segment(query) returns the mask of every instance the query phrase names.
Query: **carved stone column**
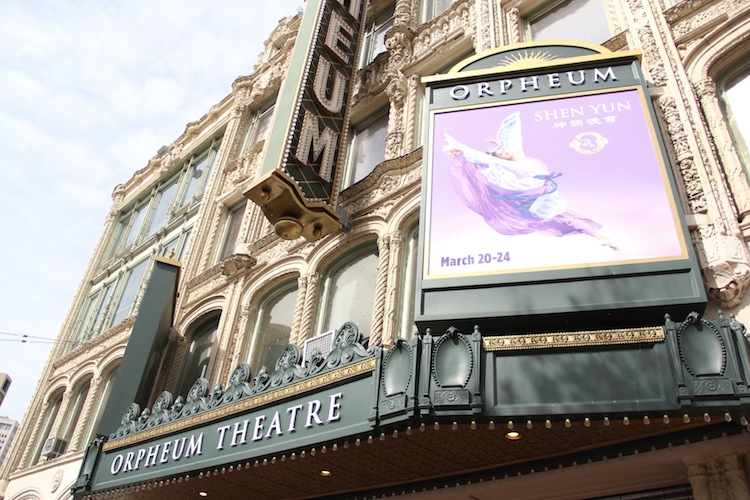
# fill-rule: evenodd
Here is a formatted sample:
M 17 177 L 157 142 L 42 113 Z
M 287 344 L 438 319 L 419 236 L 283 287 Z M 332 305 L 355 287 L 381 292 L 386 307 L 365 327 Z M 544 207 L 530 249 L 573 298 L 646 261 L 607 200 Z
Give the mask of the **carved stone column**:
M 689 214 L 707 214 L 703 221 L 699 224 L 694 234 L 694 242 L 705 278 L 709 296 L 720 301 L 721 308 L 730 308 L 739 304 L 742 296 L 750 283 L 750 257 L 742 238 L 730 229 L 728 217 L 723 215 L 720 206 L 720 200 L 709 198 L 704 186 L 707 173 L 703 174 L 699 171 L 687 134 L 684 117 L 679 111 L 677 101 L 672 95 L 666 95 L 657 101 L 662 113 L 671 141 L 677 167 L 682 180 Z
M 744 460 L 742 456 L 737 454 L 727 454 L 729 455 L 706 457 L 700 461 L 695 461 L 687 464 L 687 474 L 696 500 L 738 500 L 750 498 L 750 490 L 745 472 Z
M 404 108 L 404 102 L 406 95 L 407 86 L 405 77 L 400 73 L 392 79 L 386 88 L 386 92 L 389 96 L 390 104 L 389 110 L 388 131 L 386 141 L 386 146 L 385 159 L 397 158 L 403 154 L 403 142 L 404 136 L 403 132 Z
M 320 274 L 316 273 L 305 274 L 306 286 L 304 297 L 304 302 L 302 308 L 302 314 L 299 326 L 297 339 L 300 341 L 311 337 L 313 333 L 315 312 L 320 288 Z
M 80 441 L 86 438 L 86 431 L 88 430 L 92 417 L 92 410 L 101 398 L 100 394 L 103 377 L 100 375 L 93 378 L 85 401 L 81 409 L 80 416 L 70 440 L 67 451 L 71 452 L 75 452 L 85 448 L 88 443 Z
M 369 345 L 380 345 L 383 340 L 383 325 L 385 314 L 386 293 L 387 291 L 390 256 L 391 234 L 379 236 L 377 243 L 379 252 L 379 260 L 375 291 L 373 302 L 373 314 L 370 332 Z
M 41 406 L 38 411 L 36 421 L 30 436 L 27 442 L 29 445 L 24 447 L 21 458 L 18 462 L 16 470 L 20 470 L 28 466 L 35 465 L 28 462 L 33 458 L 30 456 L 36 447 L 36 444 L 40 437 L 41 432 L 50 409 L 49 400 L 46 400 Z M 17 435 L 13 441 L 13 448 L 19 447 L 22 440 L 21 436 Z M 12 457 L 14 455 L 9 453 L 8 458 Z M 12 453 L 13 449 L 10 450 Z
M 51 426 L 49 435 L 50 437 L 59 435 L 65 423 L 64 421 L 68 419 L 71 404 L 71 400 L 73 400 L 74 392 L 71 388 L 67 388 L 64 393 L 61 403 L 54 421 Z
M 475 0 L 475 7 L 474 11 L 476 18 L 475 23 L 476 27 L 474 46 L 477 53 L 493 49 L 503 45 L 503 19 L 501 3 L 499 0 Z
M 505 14 L 506 20 L 505 40 L 507 44 L 513 44 L 521 42 L 522 40 L 521 22 L 520 13 L 518 8 L 512 8 Z
M 708 128 L 715 142 L 715 150 L 721 161 L 729 187 L 732 192 L 734 201 L 737 208 L 738 218 L 741 222 L 750 212 L 750 187 L 745 169 L 741 162 L 733 140 L 724 120 L 724 114 L 717 95 L 716 83 L 710 77 L 694 84 L 696 93 L 699 99 Z
M 396 0 L 394 10 L 394 27 L 405 27 L 413 30 L 416 26 L 416 21 L 419 15 L 419 9 L 416 0 Z
M 421 77 L 417 75 L 408 76 L 407 87 L 407 96 L 403 111 L 403 119 L 405 124 L 402 145 L 404 152 L 411 151 L 418 143 L 416 136 L 417 132 L 417 123 L 422 119 L 416 115 L 419 112 L 421 99 Z
M 308 275 L 300 275 L 297 280 L 298 288 L 296 301 L 289 343 L 294 344 L 299 346 L 304 339 L 300 337 L 300 329 L 302 322 L 308 288 Z
M 383 315 L 383 325 L 381 343 L 387 347 L 391 346 L 396 340 L 398 328 L 399 301 L 398 299 L 403 277 L 402 257 L 404 241 L 404 235 L 399 231 L 394 231 L 388 235 L 390 240 L 388 263 L 388 267 L 386 291 Z M 401 301 L 409 299 L 402 296 Z
M 385 71 L 388 83 L 385 89 L 390 101 L 388 134 L 386 141 L 386 159 L 395 158 L 404 154 L 404 131 L 407 123 L 404 111 L 404 105 L 408 92 L 407 79 L 401 70 L 413 59 L 413 46 L 414 32 L 406 26 L 395 26 L 386 35 L 385 43 L 389 54 L 388 65 Z
M 217 360 L 222 360 L 218 383 L 225 384 L 239 361 L 240 354 L 247 330 L 247 320 L 249 313 L 246 306 L 242 305 L 238 296 L 243 289 L 245 278 L 241 276 L 231 284 L 226 300 L 225 313 L 220 321 L 222 329 L 220 337 L 220 345 L 218 351 L 215 355 Z

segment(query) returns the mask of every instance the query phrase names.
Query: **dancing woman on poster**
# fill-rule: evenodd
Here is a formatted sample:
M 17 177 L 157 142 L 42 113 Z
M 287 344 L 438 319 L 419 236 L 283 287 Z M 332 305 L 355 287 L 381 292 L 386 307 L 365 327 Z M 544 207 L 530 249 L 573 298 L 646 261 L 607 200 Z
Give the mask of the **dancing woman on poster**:
M 558 236 L 578 233 L 592 236 L 611 248 L 617 250 L 616 246 L 599 232 L 601 224 L 566 210 L 564 198 L 559 194 L 556 179 L 562 174 L 549 171 L 541 160 L 525 156 L 523 152 L 520 117 L 520 113 L 515 112 L 503 120 L 495 138 L 488 139 L 494 146 L 485 154 L 456 141 L 451 135 L 445 134 L 446 144 L 442 150 L 455 160 L 450 169 L 451 181 L 456 192 L 466 206 L 483 217 L 486 222 L 497 232 L 506 235 L 537 233 Z

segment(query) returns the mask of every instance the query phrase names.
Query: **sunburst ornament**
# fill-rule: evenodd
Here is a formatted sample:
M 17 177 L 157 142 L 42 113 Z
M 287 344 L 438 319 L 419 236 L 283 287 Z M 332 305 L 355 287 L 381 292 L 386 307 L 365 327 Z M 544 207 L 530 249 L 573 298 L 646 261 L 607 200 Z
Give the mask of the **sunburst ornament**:
M 558 58 L 546 50 L 524 50 L 513 52 L 502 57 L 496 66 L 511 69 L 516 69 L 531 68 L 546 62 L 557 59 Z

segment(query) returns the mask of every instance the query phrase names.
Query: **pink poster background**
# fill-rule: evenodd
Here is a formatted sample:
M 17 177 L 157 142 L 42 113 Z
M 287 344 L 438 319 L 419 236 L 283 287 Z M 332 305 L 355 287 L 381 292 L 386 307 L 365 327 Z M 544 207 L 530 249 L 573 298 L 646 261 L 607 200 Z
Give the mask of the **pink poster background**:
M 686 258 L 686 253 L 664 169 L 660 163 L 638 90 L 616 92 L 438 113 L 434 114 L 428 177 L 428 212 L 425 260 L 425 278 L 530 271 L 620 264 Z M 493 146 L 486 139 L 494 137 L 503 119 L 514 112 L 519 112 L 525 156 L 541 159 L 550 171 L 562 173 L 555 181 L 568 210 L 602 225 L 600 233 L 609 240 L 610 245 L 588 234 L 578 233 L 559 236 L 538 233 L 515 235 L 501 234 L 491 227 L 480 214 L 467 207 L 456 193 L 449 174 L 454 159 L 444 152 L 446 133 L 462 144 L 484 153 Z M 570 146 L 581 132 L 589 139 L 600 137 L 608 141 L 596 147 L 589 146 L 587 155 Z

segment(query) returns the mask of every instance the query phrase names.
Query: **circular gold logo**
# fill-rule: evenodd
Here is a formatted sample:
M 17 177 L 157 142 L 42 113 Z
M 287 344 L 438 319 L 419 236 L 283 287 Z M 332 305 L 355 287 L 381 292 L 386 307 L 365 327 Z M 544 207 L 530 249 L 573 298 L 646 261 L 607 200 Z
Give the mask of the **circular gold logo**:
M 610 142 L 603 136 L 596 132 L 583 132 L 578 134 L 570 144 L 570 147 L 581 154 L 594 154 L 599 152 Z

